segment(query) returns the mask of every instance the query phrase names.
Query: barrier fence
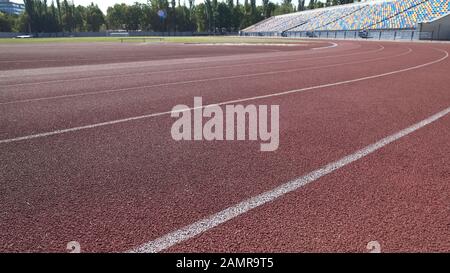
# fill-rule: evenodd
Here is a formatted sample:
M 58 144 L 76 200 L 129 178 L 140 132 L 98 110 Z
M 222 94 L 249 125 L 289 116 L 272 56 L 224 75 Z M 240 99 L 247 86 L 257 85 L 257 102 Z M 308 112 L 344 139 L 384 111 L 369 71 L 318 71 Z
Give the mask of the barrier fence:
M 355 39 L 393 40 L 439 40 L 439 33 L 418 31 L 414 30 L 389 30 L 383 31 L 376 30 L 368 32 L 367 38 L 362 38 L 359 31 L 303 31 L 271 32 L 250 32 L 230 33 L 225 33 L 225 35 L 235 35 L 255 37 L 280 37 L 303 38 Z M 50 33 L 42 33 L 32 34 L 32 36 L 37 38 L 60 37 L 129 37 L 156 36 L 160 37 L 177 36 L 200 36 L 219 35 L 214 33 L 202 32 L 146 32 L 142 31 L 136 32 L 115 32 L 110 31 L 106 32 L 98 32 Z M 0 32 L 0 38 L 12 38 L 24 35 L 29 35 L 26 33 L 16 33 Z
M 217 35 L 221 36 L 226 35 L 238 35 L 238 32 L 217 33 L 209 32 L 159 32 L 137 31 L 122 32 L 116 31 L 104 31 L 102 32 L 74 32 L 70 33 L 68 32 L 46 33 L 31 33 L 33 34 L 25 33 L 0 32 L 0 38 L 12 38 L 20 36 L 31 35 L 34 37 L 39 38 L 67 37 L 130 37 L 153 36 L 160 36 L 164 37 L 179 36 L 202 36 Z
M 263 37 L 282 37 L 299 38 L 342 39 L 361 39 L 384 40 L 433 40 L 434 35 L 433 32 L 425 32 L 410 30 L 393 30 L 379 31 L 373 30 L 375 31 L 367 31 L 366 33 L 362 33 L 359 31 L 298 31 L 276 32 L 242 32 L 240 36 Z

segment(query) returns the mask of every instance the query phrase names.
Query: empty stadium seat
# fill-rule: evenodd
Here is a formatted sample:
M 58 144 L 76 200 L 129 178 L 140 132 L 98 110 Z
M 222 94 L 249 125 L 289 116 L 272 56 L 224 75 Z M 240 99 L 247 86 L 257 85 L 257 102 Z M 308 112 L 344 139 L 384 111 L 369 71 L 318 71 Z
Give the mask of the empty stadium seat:
M 418 23 L 429 21 L 440 17 L 449 14 L 449 0 L 390 0 L 380 1 L 370 1 L 311 10 L 284 15 L 272 17 L 258 24 L 256 24 L 244 30 L 244 32 L 269 32 L 300 31 L 353 31 L 369 29 L 389 30 L 392 29 L 415 29 Z

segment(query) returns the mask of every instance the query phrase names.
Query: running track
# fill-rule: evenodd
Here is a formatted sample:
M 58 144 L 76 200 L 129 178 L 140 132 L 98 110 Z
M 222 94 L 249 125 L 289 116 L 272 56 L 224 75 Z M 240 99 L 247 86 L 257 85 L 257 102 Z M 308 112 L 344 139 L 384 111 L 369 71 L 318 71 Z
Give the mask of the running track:
M 0 46 L 0 252 L 65 252 L 67 241 L 79 241 L 83 252 L 160 251 L 174 252 L 367 252 L 366 246 L 369 241 L 379 241 L 382 252 L 450 252 L 450 144 L 450 76 L 450 45 L 444 44 L 337 41 L 312 43 L 295 47 L 255 46 L 141 45 L 87 44 Z M 178 104 L 193 105 L 193 96 L 202 96 L 204 104 L 231 102 L 245 104 L 280 105 L 280 148 L 275 153 L 259 152 L 259 142 L 177 142 L 171 139 L 170 130 L 174 119 L 165 113 Z

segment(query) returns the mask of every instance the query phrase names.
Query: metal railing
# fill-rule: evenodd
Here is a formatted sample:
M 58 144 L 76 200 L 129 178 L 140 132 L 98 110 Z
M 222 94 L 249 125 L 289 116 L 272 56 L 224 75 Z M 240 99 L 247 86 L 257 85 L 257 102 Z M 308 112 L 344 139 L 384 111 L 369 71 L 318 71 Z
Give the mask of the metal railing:
M 120 38 L 121 43 L 128 42 L 138 42 L 143 41 L 141 42 L 145 43 L 148 41 L 164 42 L 164 38 L 160 37 L 124 37 Z
M 418 40 L 434 40 L 434 32 L 424 32 L 413 30 L 370 30 L 365 33 L 361 33 L 361 31 L 298 31 L 276 32 L 245 32 L 241 33 L 241 36 L 264 37 L 279 37 L 302 38 L 309 38 L 332 39 L 357 39 L 380 40 L 407 40 L 411 41 Z

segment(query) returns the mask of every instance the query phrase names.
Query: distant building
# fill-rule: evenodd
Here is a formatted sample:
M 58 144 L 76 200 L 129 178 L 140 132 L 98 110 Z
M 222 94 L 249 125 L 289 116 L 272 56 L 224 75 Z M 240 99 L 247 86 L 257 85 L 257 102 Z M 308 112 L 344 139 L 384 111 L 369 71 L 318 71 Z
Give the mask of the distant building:
M 25 9 L 25 5 L 12 2 L 9 1 L 11 0 L 0 0 L 0 11 L 1 11 L 8 14 L 15 14 L 17 15 L 22 13 Z

